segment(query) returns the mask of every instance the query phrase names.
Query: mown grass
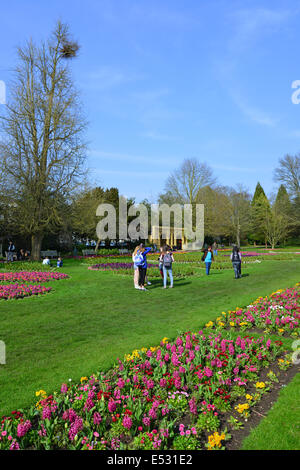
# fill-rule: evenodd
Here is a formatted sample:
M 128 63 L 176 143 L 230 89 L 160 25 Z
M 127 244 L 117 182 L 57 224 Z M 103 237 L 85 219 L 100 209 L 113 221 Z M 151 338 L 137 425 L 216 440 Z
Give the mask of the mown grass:
M 202 275 L 175 281 L 174 289 L 162 290 L 160 280 L 155 279 L 147 292 L 136 291 L 133 287 L 133 278 L 117 275 L 110 272 L 93 272 L 78 261 L 66 260 L 62 271 L 70 275 L 70 279 L 46 283 L 53 287 L 53 292 L 44 296 L 0 302 L 0 339 L 6 342 L 7 364 L 0 367 L 0 415 L 31 405 L 35 397 L 35 390 L 43 389 L 50 393 L 70 378 L 75 381 L 98 370 L 106 370 L 118 359 L 137 348 L 157 345 L 164 336 L 174 338 L 179 332 L 198 329 L 221 312 L 248 304 L 259 296 L 267 295 L 278 289 L 291 286 L 299 280 L 300 259 L 292 261 L 271 261 L 250 265 L 242 278 L 235 281 L 232 270 L 212 271 L 210 276 Z
M 300 409 L 299 400 L 300 378 L 300 372 L 293 379 L 287 387 L 282 388 L 278 399 L 267 415 L 243 442 L 242 450 L 300 450 Z

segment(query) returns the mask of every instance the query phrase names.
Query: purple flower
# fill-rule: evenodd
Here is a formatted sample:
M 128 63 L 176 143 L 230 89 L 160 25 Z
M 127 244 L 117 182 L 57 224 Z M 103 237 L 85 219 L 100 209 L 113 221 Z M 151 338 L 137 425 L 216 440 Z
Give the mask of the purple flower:
M 125 415 L 127 416 L 124 416 L 122 423 L 123 425 L 126 429 L 130 429 L 132 426 L 132 420 L 129 416 Z
M 102 418 L 99 412 L 94 412 L 93 419 L 93 421 L 95 425 L 99 425 L 101 423 L 102 419 Z
M 19 423 L 17 427 L 17 435 L 18 437 L 22 437 L 32 428 L 30 420 L 28 420 L 23 423 Z

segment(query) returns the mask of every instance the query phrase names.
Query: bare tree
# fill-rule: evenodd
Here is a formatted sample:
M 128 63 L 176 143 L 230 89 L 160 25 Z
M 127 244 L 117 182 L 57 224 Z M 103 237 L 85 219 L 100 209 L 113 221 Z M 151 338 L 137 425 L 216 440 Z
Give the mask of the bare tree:
M 283 183 L 286 187 L 291 196 L 295 198 L 300 195 L 300 158 L 299 154 L 294 156 L 287 155 L 279 160 L 279 167 L 274 170 L 274 180 Z
M 228 195 L 230 203 L 229 210 L 231 225 L 232 234 L 235 237 L 237 246 L 240 246 L 241 238 L 245 237 L 250 227 L 250 205 L 251 197 L 247 190 L 242 185 L 238 185 L 237 189 L 229 188 Z
M 170 175 L 167 180 L 165 186 L 165 190 L 171 195 L 173 195 L 174 199 L 183 203 L 187 203 L 194 204 L 197 198 L 198 193 L 200 189 L 206 186 L 214 186 L 216 182 L 216 178 L 214 178 L 212 170 L 206 163 L 202 163 L 195 159 L 185 159 L 181 166 Z
M 20 231 L 31 236 L 32 244 L 32 259 L 39 259 L 42 240 L 45 233 L 62 223 L 61 202 L 67 199 L 82 177 L 86 146 L 83 140 L 83 133 L 86 127 L 86 122 L 82 115 L 78 94 L 75 90 L 66 58 L 75 57 L 79 46 L 69 40 L 68 26 L 58 22 L 56 27 L 48 42 L 36 46 L 31 39 L 24 47 L 18 49 L 18 64 L 15 70 L 15 76 L 10 91 L 10 99 L 0 120 L 4 138 L 0 145 L 0 150 L 3 157 L 2 170 L 12 189 L 14 202 L 17 206 L 16 214 Z

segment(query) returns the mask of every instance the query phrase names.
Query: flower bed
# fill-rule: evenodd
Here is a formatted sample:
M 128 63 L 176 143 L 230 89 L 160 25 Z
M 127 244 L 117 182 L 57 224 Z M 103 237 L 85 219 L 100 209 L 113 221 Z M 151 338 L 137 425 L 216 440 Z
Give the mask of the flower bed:
M 69 277 L 67 274 L 56 272 L 47 272 L 25 271 L 19 272 L 10 272 L 0 273 L 0 282 L 12 282 L 16 281 L 31 282 L 48 282 L 46 281 L 65 279 Z
M 1 285 L 0 283 L 0 299 L 13 299 L 22 298 L 34 295 L 39 295 L 47 293 L 51 291 L 51 287 L 46 288 L 46 287 L 39 285 L 29 285 L 17 284 Z
M 132 263 L 110 262 L 112 263 L 101 263 L 93 265 L 88 267 L 88 269 L 93 270 L 131 270 L 131 274 L 133 267 L 133 263 Z M 153 267 L 157 267 L 159 265 L 149 264 L 148 265 L 149 268 Z
M 300 333 L 300 283 L 297 283 L 295 287 L 283 290 L 281 289 L 266 297 L 259 297 L 256 301 L 244 308 L 238 308 L 234 311 L 224 312 L 215 321 L 211 321 L 206 324 L 207 328 L 215 329 L 219 330 L 229 328 L 247 330 L 253 328 L 263 329 L 266 332 L 274 332 L 280 335 L 290 335 L 294 337 L 298 337 Z
M 261 381 L 261 373 L 275 361 L 283 368 L 288 368 L 289 362 L 286 358 L 278 360 L 282 353 L 282 344 L 261 338 L 239 337 L 235 340 L 200 331 L 196 333 L 186 332 L 170 343 L 165 337 L 158 347 L 144 348 L 127 356 L 108 372 L 82 378 L 79 384 L 62 384 L 60 391 L 48 396 L 42 389 L 35 393 L 39 400 L 29 411 L 13 411 L 11 417 L 3 417 L 0 428 L 0 449 L 191 449 L 223 449 L 230 438 L 228 428 L 239 419 L 248 419 L 251 409 L 271 387 L 277 376 L 273 372 L 266 376 L 267 380 Z
M 115 274 L 124 275 L 133 275 L 133 263 L 121 263 L 115 262 L 113 263 L 101 263 L 94 265 L 88 267 L 89 270 L 111 271 Z M 173 269 L 173 275 L 176 279 L 195 275 L 201 273 L 200 268 L 188 265 L 182 264 L 176 264 Z M 158 263 L 154 264 L 148 263 L 147 275 L 149 279 L 160 278 L 160 273 L 158 267 L 159 267 Z

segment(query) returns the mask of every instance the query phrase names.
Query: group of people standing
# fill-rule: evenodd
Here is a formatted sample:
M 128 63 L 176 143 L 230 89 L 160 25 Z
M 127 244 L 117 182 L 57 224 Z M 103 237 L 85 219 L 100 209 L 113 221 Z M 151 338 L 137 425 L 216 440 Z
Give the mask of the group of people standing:
M 16 248 L 12 240 L 9 240 L 8 246 L 7 249 L 7 261 L 9 262 L 13 262 L 15 256 L 18 261 L 25 261 L 29 259 L 29 254 L 27 250 L 25 250 L 22 248 L 17 252 Z
M 151 251 L 151 247 L 145 247 L 142 243 L 135 248 L 133 253 L 132 258 L 134 265 L 134 285 L 135 289 L 143 290 L 143 291 L 147 290 L 145 286 L 147 285 L 151 285 L 147 277 L 147 254 Z M 159 268 L 160 274 L 163 280 L 163 288 L 167 289 L 167 278 L 169 275 L 170 281 L 170 288 L 173 288 L 173 283 L 172 264 L 174 261 L 174 257 L 170 247 L 169 246 L 165 246 L 160 248 L 159 263 Z
M 142 244 L 139 244 L 135 249 L 132 255 L 132 259 L 134 264 L 134 285 L 135 289 L 143 290 L 147 290 L 145 286 L 147 285 L 151 285 L 147 277 L 147 254 L 151 251 L 151 247 L 146 247 Z M 174 257 L 171 248 L 167 245 L 160 248 L 160 252 L 158 260 L 159 262 L 159 269 L 161 277 L 163 281 L 163 288 L 167 289 L 167 282 L 169 276 L 170 283 L 169 287 L 173 289 L 173 278 L 172 265 L 174 261 Z M 218 246 L 216 242 L 211 246 L 205 247 L 201 260 L 205 263 L 206 269 L 206 275 L 209 275 L 212 263 L 218 252 Z M 232 263 L 236 279 L 241 277 L 241 254 L 238 246 L 234 246 L 230 258 Z
M 240 250 L 238 246 L 234 245 L 230 257 L 233 267 L 235 275 L 235 279 L 240 278 L 242 277 L 241 272 L 241 255 Z M 210 246 L 204 250 L 203 255 L 201 259 L 205 263 L 206 267 L 206 274 L 209 275 L 212 262 L 214 261 L 214 255 L 217 255 L 217 251 L 218 247 L 215 241 L 212 246 Z

